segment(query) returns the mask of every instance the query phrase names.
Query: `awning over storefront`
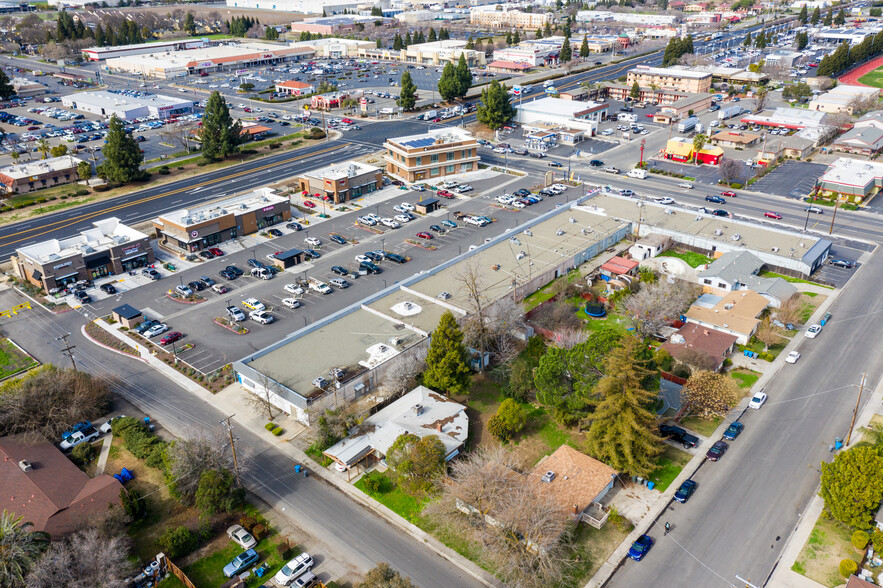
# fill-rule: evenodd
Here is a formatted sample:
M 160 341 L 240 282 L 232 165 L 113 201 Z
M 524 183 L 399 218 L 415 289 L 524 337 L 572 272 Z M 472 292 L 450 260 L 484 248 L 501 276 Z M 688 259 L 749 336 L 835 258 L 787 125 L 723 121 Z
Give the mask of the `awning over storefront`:
M 88 269 L 92 269 L 108 265 L 110 262 L 110 258 L 108 255 L 104 255 L 86 261 L 86 266 Z

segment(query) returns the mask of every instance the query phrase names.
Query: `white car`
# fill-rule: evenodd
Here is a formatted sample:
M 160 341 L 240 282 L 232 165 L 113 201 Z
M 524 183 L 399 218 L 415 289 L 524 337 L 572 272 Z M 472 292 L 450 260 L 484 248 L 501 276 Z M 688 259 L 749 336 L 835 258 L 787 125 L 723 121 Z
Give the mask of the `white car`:
M 794 364 L 799 360 L 800 356 L 801 356 L 799 352 L 795 350 L 796 351 L 791 351 L 785 360 L 787 363 Z
M 471 191 L 474 189 L 471 185 L 465 184 L 466 185 L 461 185 L 456 188 L 455 189 L 456 192 L 461 193 L 465 193 Z
M 381 224 L 389 228 L 395 229 L 400 227 L 400 224 L 393 219 L 394 218 L 385 217 L 381 219 Z
M 242 303 L 245 307 L 251 310 L 256 311 L 262 311 L 266 309 L 266 306 L 256 298 L 246 298 Z
M 373 263 L 372 259 L 366 255 L 359 255 L 355 257 L 355 261 L 361 264 L 362 263 Z
M 375 222 L 375 223 L 379 223 L 381 220 L 381 218 L 375 214 L 372 213 L 370 214 L 365 215 L 365 217 Z
M 392 209 L 396 212 L 402 213 L 409 212 L 408 208 L 407 210 L 403 205 L 395 205 Z
M 288 586 L 296 579 L 310 570 L 313 566 L 313 559 L 307 553 L 303 553 L 287 563 L 274 577 L 275 582 L 282 586 Z
M 681 182 L 683 183 L 679 183 L 678 186 L 687 189 L 692 189 L 694 185 L 688 182 Z
M 269 314 L 263 310 L 257 310 L 249 313 L 249 318 L 261 324 L 268 324 L 274 322 L 275 317 Z
M 668 197 L 658 197 L 653 200 L 658 204 L 667 205 L 674 204 L 675 202 L 672 198 Z
M 124 418 L 126 415 L 118 415 L 109 419 L 98 428 L 101 433 L 110 433 L 112 430 L 112 426 L 113 422 L 120 418 Z
M 311 246 L 312 247 L 319 247 L 321 244 L 321 240 L 315 237 L 309 237 L 305 239 L 305 243 Z
M 822 326 L 818 324 L 814 324 L 807 329 L 805 333 L 805 337 L 813 339 L 817 337 L 822 330 Z
M 508 194 L 504 194 L 504 195 L 497 196 L 495 200 L 499 203 L 504 204 L 504 205 L 509 204 L 513 201 L 513 197 L 512 196 Z
M 377 224 L 378 223 L 371 218 L 367 216 L 361 216 L 357 218 L 357 221 L 361 223 L 369 226 L 373 226 Z
M 244 549 L 251 549 L 256 546 L 257 542 L 253 536 L 245 529 L 240 525 L 237 524 L 232 526 L 227 529 L 227 535 L 236 543 Z
M 152 338 L 165 332 L 169 330 L 169 328 L 166 324 L 162 323 L 153 326 L 148 329 L 144 334 L 147 338 Z
M 402 203 L 398 206 L 404 210 L 401 211 L 406 212 L 412 212 L 416 209 L 415 208 L 414 206 L 408 203 Z
M 295 284 L 288 284 L 283 287 L 284 292 L 294 295 L 304 295 L 304 290 L 300 287 Z
M 749 408 L 756 409 L 760 409 L 764 405 L 767 400 L 768 396 L 765 392 L 758 392 L 753 396 L 748 405 Z
M 410 222 L 411 218 L 410 217 L 403 214 L 402 214 L 394 216 L 394 220 L 399 222 L 401 223 L 405 223 Z
M 525 208 L 526 206 L 524 203 L 519 200 L 515 200 L 515 201 L 510 202 L 510 205 L 516 208 L 521 209 Z M 475 224 L 480 224 L 478 223 L 472 223 Z
M 283 306 L 287 308 L 295 309 L 301 307 L 301 302 L 293 298 L 284 298 L 282 301 Z

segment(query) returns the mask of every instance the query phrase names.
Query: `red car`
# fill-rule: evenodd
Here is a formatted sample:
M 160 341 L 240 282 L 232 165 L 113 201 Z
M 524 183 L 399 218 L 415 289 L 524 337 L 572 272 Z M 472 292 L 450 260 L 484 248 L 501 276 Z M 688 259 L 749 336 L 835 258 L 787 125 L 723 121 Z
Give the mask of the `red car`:
M 184 336 L 179 332 L 168 332 L 160 341 L 160 345 L 164 346 L 177 341 L 181 339 Z
M 303 202 L 304 206 L 305 206 L 309 208 L 315 208 L 316 205 L 312 201 L 306 200 Z
M 36 126 L 31 126 L 26 130 L 32 131 L 40 129 L 42 127 Z
M 250 113 L 252 112 L 252 109 L 248 107 L 243 108 L 244 113 L 245 112 Z
M 224 253 L 221 249 L 217 248 L 210 248 L 209 250 L 213 255 L 218 256 L 222 256 L 225 254 Z
M 810 67 L 818 67 L 818 63 L 814 62 L 813 62 L 806 64 Z
M 780 220 L 783 218 L 781 214 L 775 212 L 769 211 L 764 213 L 764 217 Z
M 731 191 L 725 191 L 720 193 L 723 196 L 732 197 L 736 197 L 737 195 L 735 192 Z
M 436 195 L 446 198 L 450 199 L 455 197 L 454 194 L 446 190 L 438 190 Z
M 415 235 L 420 238 L 429 240 L 433 239 L 433 235 L 429 233 L 425 232 L 420 232 Z
M 652 118 L 656 115 L 653 113 L 646 113 L 645 116 L 649 118 Z

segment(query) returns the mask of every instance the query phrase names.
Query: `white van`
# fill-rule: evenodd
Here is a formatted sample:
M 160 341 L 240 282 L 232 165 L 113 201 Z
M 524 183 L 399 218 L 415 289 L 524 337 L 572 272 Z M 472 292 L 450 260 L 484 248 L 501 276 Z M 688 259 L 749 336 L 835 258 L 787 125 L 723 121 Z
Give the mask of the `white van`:
M 629 177 L 641 179 L 645 179 L 648 175 L 646 170 L 640 169 L 633 169 L 628 172 L 627 175 Z

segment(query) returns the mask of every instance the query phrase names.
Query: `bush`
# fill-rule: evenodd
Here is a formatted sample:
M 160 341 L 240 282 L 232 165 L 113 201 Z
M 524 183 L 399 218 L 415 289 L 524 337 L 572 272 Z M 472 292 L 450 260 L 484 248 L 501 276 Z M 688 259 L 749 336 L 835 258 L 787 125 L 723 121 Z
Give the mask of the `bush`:
M 275 142 L 273 143 L 271 143 L 268 145 L 270 149 L 278 149 L 282 146 L 281 143 Z
M 154 469 L 163 469 L 165 466 L 165 454 L 166 444 L 161 442 L 161 443 L 154 445 L 150 454 L 145 461 L 145 465 Z
M 242 516 L 239 521 L 239 524 L 248 531 L 251 532 L 255 525 L 257 524 L 255 519 L 250 516 Z
M 262 524 L 257 524 L 252 528 L 251 533 L 257 541 L 261 540 L 266 536 L 267 530 L 266 526 Z
M 370 474 L 363 477 L 364 484 L 367 490 L 375 493 L 379 492 L 381 486 L 381 482 L 378 478 Z
M 284 539 L 276 545 L 276 550 L 278 554 L 282 560 L 286 560 L 290 558 L 291 552 L 291 547 L 289 543 L 288 539 Z
M 214 530 L 212 525 L 210 521 L 202 519 L 200 522 L 197 532 L 199 541 L 203 543 L 207 542 L 213 538 L 214 534 Z
M 858 566 L 856 562 L 850 559 L 845 559 L 840 562 L 839 567 L 839 572 L 843 578 L 848 578 L 854 574 L 857 570 Z
M 277 427 L 272 430 L 272 434 L 277 437 L 282 435 L 284 433 L 284 429 L 280 427 Z
M 157 542 L 167 556 L 173 559 L 177 559 L 187 555 L 196 549 L 197 543 L 197 538 L 187 527 L 179 526 L 180 527 L 167 529 L 160 537 Z
M 109 187 L 107 184 L 97 185 L 92 188 L 96 192 L 104 192 L 110 190 L 110 185 Z
M 265 428 L 267 431 L 271 431 L 278 426 L 276 424 L 272 422 L 268 422 L 265 426 Z
M 739 182 L 732 182 L 730 185 L 731 188 L 736 189 L 741 189 L 743 186 L 743 184 Z
M 488 419 L 487 426 L 488 431 L 497 439 L 501 441 L 508 441 L 511 437 L 512 433 L 503 420 L 497 413 Z
M 170 169 L 167 167 L 163 167 L 158 169 L 158 173 L 161 175 L 169 175 L 170 173 Z
M 851 542 L 854 548 L 860 551 L 864 550 L 867 546 L 870 540 L 870 535 L 866 532 L 862 530 L 856 530 L 853 534 L 851 538 Z
M 876 530 L 871 534 L 871 541 L 874 547 L 874 551 L 878 553 L 883 551 L 883 532 Z
M 71 454 L 75 462 L 82 465 L 90 463 L 95 457 L 96 450 L 92 444 L 83 442 L 74 447 Z

